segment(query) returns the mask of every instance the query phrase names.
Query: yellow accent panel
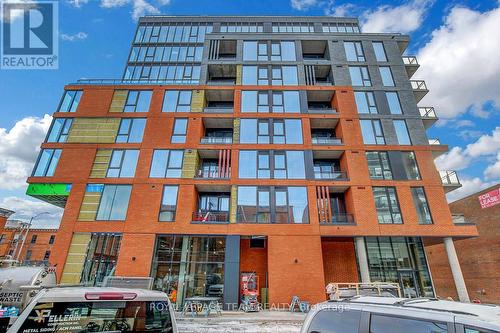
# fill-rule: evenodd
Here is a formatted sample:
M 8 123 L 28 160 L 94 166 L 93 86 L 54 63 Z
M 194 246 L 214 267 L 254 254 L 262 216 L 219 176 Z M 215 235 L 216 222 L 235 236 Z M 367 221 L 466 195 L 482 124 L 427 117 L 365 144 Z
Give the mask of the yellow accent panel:
M 230 223 L 236 223 L 237 217 L 237 187 L 236 185 L 232 185 L 231 189 L 230 210 Z
M 235 118 L 233 121 L 233 143 L 235 144 L 239 143 L 240 133 L 240 120 L 239 118 Z
M 113 96 L 112 102 L 110 107 L 109 112 L 123 112 L 124 108 L 128 95 L 128 90 L 115 90 Z
M 110 162 L 113 149 L 98 149 L 95 158 L 90 175 L 90 178 L 102 178 L 106 177 L 107 170 Z
M 116 138 L 120 123 L 120 118 L 75 118 L 69 132 L 67 143 L 114 143 Z
M 191 112 L 203 112 L 203 110 L 205 106 L 205 91 L 203 90 L 193 90 L 192 94 L 191 107 Z
M 101 196 L 101 192 L 86 192 L 83 199 L 78 218 L 79 221 L 95 221 L 96 216 Z
M 240 64 L 238 64 L 236 68 L 236 85 L 241 85 L 242 83 L 242 65 Z
M 182 171 L 182 178 L 194 178 L 198 166 L 199 160 L 199 156 L 197 152 L 198 151 L 193 149 L 189 149 L 184 152 Z
M 60 284 L 76 284 L 80 283 L 81 274 L 82 272 L 86 256 L 88 246 L 91 238 L 91 234 L 81 234 L 73 234 L 71 243 L 66 261 L 61 279 Z

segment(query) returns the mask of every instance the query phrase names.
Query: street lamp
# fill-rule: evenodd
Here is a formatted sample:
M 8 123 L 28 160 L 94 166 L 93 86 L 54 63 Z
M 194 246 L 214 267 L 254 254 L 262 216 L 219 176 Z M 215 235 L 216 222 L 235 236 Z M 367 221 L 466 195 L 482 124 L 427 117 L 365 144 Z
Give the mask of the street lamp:
M 21 254 L 27 237 L 31 227 L 33 220 L 34 220 L 38 217 L 44 214 L 51 214 L 48 212 L 41 212 L 31 217 L 29 222 L 26 227 L 26 232 L 24 237 L 23 238 L 22 243 L 16 258 L 16 261 L 19 261 L 19 258 Z M 21 229 L 21 237 L 23 232 Z

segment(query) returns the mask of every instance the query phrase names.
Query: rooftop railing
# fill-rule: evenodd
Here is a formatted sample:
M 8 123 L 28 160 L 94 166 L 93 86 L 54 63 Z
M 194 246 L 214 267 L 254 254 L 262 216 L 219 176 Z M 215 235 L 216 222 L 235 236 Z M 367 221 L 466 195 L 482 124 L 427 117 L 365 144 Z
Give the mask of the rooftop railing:
M 334 217 L 333 215 L 331 219 L 332 220 L 325 221 L 327 220 L 320 220 L 320 225 L 356 225 L 353 214 L 341 213 L 335 213 Z

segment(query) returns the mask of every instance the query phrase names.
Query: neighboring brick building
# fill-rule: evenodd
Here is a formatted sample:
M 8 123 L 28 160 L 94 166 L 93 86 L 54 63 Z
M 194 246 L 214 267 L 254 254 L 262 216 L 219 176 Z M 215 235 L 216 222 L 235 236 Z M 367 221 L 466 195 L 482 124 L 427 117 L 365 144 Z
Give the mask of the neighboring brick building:
M 478 237 L 462 240 L 455 242 L 456 249 L 460 262 L 466 285 L 471 299 L 477 299 L 484 303 L 493 303 L 500 304 L 500 291 L 499 287 L 500 275 L 500 204 L 485 208 L 481 208 L 479 196 L 499 188 L 499 184 L 456 201 L 449 204 L 454 220 L 464 225 L 475 224 L 479 233 Z M 425 246 L 437 295 L 441 297 L 448 297 L 457 298 L 457 293 L 453 282 L 453 278 L 447 260 L 447 256 L 443 246 L 440 244 L 431 246 Z
M 177 290 L 179 304 L 190 295 L 221 296 L 225 304 L 238 303 L 240 273 L 254 272 L 259 278 L 263 301 L 274 303 L 289 302 L 293 294 L 311 302 L 324 301 L 327 282 L 383 281 L 400 282 L 410 296 L 429 296 L 434 294 L 421 238 L 453 245 L 452 238 L 476 236 L 476 226 L 454 226 L 444 193 L 461 186 L 454 172 L 437 172 L 433 158 L 447 151 L 447 146 L 426 137 L 426 129 L 438 119 L 432 107 L 417 107 L 417 102 L 428 92 L 424 81 L 410 79 L 419 66 L 415 57 L 402 56 L 409 42 L 408 36 L 397 34 L 361 34 L 356 19 L 324 17 L 179 17 L 153 16 L 140 19 L 122 80 L 81 80 L 67 85 L 29 183 L 27 194 L 65 208 L 54 250 L 58 279 L 63 283 L 100 284 L 106 275 L 154 277 L 156 289 Z M 455 270 L 457 261 L 452 255 L 449 260 Z
M 0 208 L 0 261 L 3 259 L 10 259 L 17 260 L 24 265 L 48 265 L 51 260 L 52 248 L 56 237 L 57 229 L 28 228 L 28 223 L 17 220 L 7 220 L 14 212 Z M 25 237 L 24 244 L 22 243 Z

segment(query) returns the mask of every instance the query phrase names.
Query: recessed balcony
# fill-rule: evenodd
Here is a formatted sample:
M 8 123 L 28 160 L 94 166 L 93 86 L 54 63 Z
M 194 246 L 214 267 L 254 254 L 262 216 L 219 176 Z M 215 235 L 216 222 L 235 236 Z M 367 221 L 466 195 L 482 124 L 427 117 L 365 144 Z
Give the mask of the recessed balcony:
M 209 49 L 209 60 L 235 60 L 236 58 L 237 40 L 210 40 Z
M 408 78 L 411 78 L 418 69 L 420 65 L 419 65 L 416 57 L 414 56 L 402 56 L 403 64 L 404 62 L 406 73 L 407 71 Z
M 433 125 L 438 119 L 434 107 L 418 107 L 418 110 L 422 119 L 424 126 L 426 129 Z
M 347 172 L 343 170 L 341 170 L 340 165 L 340 159 L 314 159 L 313 163 L 313 167 L 315 179 L 322 180 L 330 180 L 347 181 L 348 177 Z
M 324 41 L 313 41 L 301 40 L 303 60 L 306 61 L 320 61 L 329 60 L 328 47 L 327 41 L 323 40 Z
M 195 224 L 228 224 L 229 222 L 229 212 L 222 211 L 201 211 L 199 212 L 194 212 L 192 215 L 192 223 Z
M 459 188 L 462 186 L 460 182 L 457 174 L 456 171 L 452 171 L 446 170 L 444 171 L 439 171 L 442 183 L 444 187 L 445 192 L 447 193 L 454 190 Z
M 205 129 L 204 135 L 201 139 L 200 144 L 231 144 L 233 141 L 233 119 L 229 118 L 224 118 L 204 117 L 203 122 Z
M 206 90 L 205 93 L 206 105 L 203 111 L 207 113 L 233 113 L 234 107 L 234 91 L 230 90 Z
M 333 107 L 333 101 L 334 91 L 328 91 L 309 90 L 307 93 L 308 112 L 316 114 L 332 114 L 337 112 Z
M 413 90 L 414 95 L 417 102 L 418 103 L 429 91 L 427 88 L 425 81 L 421 80 L 410 80 L 411 86 Z
M 208 67 L 208 72 L 207 83 L 210 85 L 236 85 L 236 65 L 226 64 L 209 64 Z
M 306 85 L 332 86 L 334 83 L 332 71 L 330 65 L 305 65 L 304 67 L 305 73 L 305 77 Z
M 345 190 L 337 187 L 317 186 L 316 192 L 319 222 L 321 226 L 339 226 L 344 225 L 351 226 L 356 225 L 353 214 L 347 213 L 346 207 Z
M 320 225 L 324 226 L 326 225 L 328 226 L 349 225 L 353 226 L 356 225 L 353 214 L 341 213 L 336 213 L 328 220 L 324 220 L 320 221 Z
M 452 214 L 452 220 L 453 224 L 458 226 L 469 225 L 474 225 L 476 224 L 472 222 L 468 220 L 467 220 L 463 214 Z

